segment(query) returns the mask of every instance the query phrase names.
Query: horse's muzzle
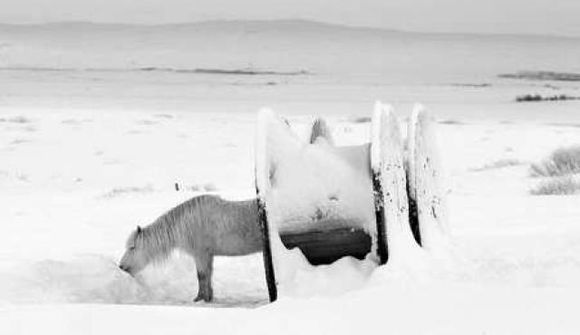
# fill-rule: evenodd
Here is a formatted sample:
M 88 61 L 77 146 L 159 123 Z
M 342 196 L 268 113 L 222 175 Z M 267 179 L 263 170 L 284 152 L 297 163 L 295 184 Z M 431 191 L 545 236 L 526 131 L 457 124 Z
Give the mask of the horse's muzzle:
M 121 263 L 119 266 L 119 268 L 122 270 L 130 274 L 132 274 L 130 270 L 130 267 L 122 265 Z

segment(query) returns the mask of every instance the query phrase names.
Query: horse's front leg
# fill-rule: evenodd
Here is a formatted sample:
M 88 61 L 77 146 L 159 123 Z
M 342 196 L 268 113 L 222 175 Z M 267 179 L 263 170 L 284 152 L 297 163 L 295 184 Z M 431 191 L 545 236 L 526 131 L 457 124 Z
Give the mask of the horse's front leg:
M 213 266 L 213 255 L 206 251 L 202 252 L 198 252 L 194 256 L 196 264 L 197 275 L 198 281 L 198 292 L 197 296 L 194 300 L 194 302 L 204 300 L 202 301 L 210 302 L 213 298 L 212 280 Z

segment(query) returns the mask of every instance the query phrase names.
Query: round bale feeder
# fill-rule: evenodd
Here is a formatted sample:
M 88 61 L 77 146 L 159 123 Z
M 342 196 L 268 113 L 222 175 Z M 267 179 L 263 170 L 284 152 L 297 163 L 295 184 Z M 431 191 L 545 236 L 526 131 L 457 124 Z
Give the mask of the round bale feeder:
M 350 256 L 360 260 L 370 257 L 380 264 L 386 263 L 394 246 L 402 244 L 413 245 L 424 242 L 430 234 L 424 224 L 437 225 L 436 221 L 441 217 L 439 205 L 441 197 L 437 190 L 425 190 L 433 185 L 438 174 L 431 156 L 434 150 L 424 131 L 431 132 L 430 120 L 422 110 L 415 109 L 410 125 L 408 144 L 410 156 L 405 155 L 399 123 L 389 106 L 377 103 L 371 124 L 370 142 L 355 146 L 335 146 L 324 123 L 316 122 L 307 140 L 294 133 L 288 122 L 266 109 L 259 113 L 256 147 L 256 189 L 258 202 L 259 220 L 263 236 L 263 254 L 270 302 L 277 299 L 279 287 L 277 275 L 284 272 L 285 261 L 284 250 L 298 248 L 311 265 L 330 264 L 343 257 Z M 413 197 L 409 200 L 408 190 Z

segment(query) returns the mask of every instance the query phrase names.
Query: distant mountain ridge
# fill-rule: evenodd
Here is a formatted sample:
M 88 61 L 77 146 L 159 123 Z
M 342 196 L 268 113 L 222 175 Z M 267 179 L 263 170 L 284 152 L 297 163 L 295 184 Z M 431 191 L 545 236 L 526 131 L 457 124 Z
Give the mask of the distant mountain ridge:
M 332 29 L 363 30 L 367 31 L 388 32 L 403 32 L 398 30 L 371 27 L 357 26 L 351 26 L 310 20 L 294 19 L 288 19 L 286 20 L 212 20 L 158 24 L 111 23 L 84 21 L 66 21 L 42 23 L 22 24 L 4 23 L 0 23 L 0 27 L 37 28 L 72 28 L 70 27 L 87 28 L 91 27 L 98 28 L 134 28 L 138 29 L 167 28 L 216 28 L 220 27 L 251 28 L 272 28 L 276 27 L 291 28 Z
M 0 23 L 0 29 L 11 29 L 22 30 L 45 29 L 50 30 L 73 29 L 86 30 L 90 29 L 109 30 L 151 30 L 182 29 L 203 30 L 207 29 L 220 30 L 250 30 L 255 29 L 263 31 L 268 30 L 318 31 L 335 32 L 346 31 L 373 34 L 394 34 L 427 35 L 475 36 L 539 38 L 580 39 L 580 37 L 552 35 L 528 34 L 507 34 L 444 32 L 429 32 L 411 31 L 373 27 L 345 25 L 311 20 L 297 19 L 282 19 L 280 20 L 213 20 L 177 23 L 155 24 L 104 23 L 100 22 L 78 21 L 68 21 L 30 24 L 16 24 Z

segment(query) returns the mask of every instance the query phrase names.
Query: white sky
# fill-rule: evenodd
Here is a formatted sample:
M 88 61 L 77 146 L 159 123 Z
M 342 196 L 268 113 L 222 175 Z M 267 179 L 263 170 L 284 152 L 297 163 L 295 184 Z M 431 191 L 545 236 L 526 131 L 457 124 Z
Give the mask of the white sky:
M 580 0 L 311 0 L 0 0 L 0 23 L 31 23 L 65 21 L 83 21 L 155 24 L 220 19 L 309 19 L 334 23 L 430 32 L 473 32 L 552 34 L 580 36 Z

